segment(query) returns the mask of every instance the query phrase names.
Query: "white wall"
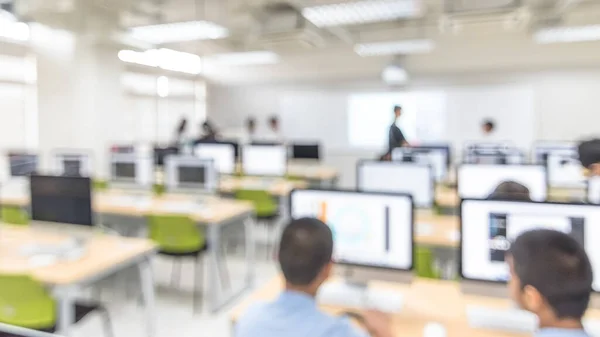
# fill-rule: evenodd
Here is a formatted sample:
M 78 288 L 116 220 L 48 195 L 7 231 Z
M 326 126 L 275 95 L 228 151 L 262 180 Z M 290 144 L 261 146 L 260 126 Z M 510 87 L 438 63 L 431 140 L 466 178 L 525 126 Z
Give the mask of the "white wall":
M 485 102 L 481 102 L 482 111 L 465 116 L 460 107 L 467 102 L 461 102 L 461 96 L 455 93 L 466 90 L 475 91 L 482 88 L 501 87 L 513 88 L 518 87 L 529 88 L 532 92 L 533 115 L 529 116 L 511 115 L 511 102 L 505 102 L 508 117 L 497 127 L 512 139 L 523 139 L 523 125 L 530 123 L 528 139 L 535 140 L 574 140 L 600 133 L 600 114 L 597 96 L 600 91 L 600 71 L 589 69 L 575 69 L 562 71 L 551 71 L 536 73 L 493 73 L 459 76 L 426 77 L 414 81 L 407 89 L 414 90 L 442 90 L 453 93 L 447 101 L 448 121 L 448 141 L 458 146 L 465 140 L 471 138 L 479 133 L 479 124 L 482 117 L 487 115 L 485 111 Z M 307 106 L 304 116 L 294 117 L 312 120 L 315 128 L 346 135 L 347 126 L 346 109 L 343 102 L 348 93 L 386 91 L 390 90 L 377 82 L 368 80 L 361 82 L 280 84 L 244 86 L 213 86 L 209 88 L 208 116 L 222 128 L 241 128 L 246 117 L 251 115 L 256 117 L 260 123 L 266 123 L 266 119 L 273 114 L 285 115 L 280 109 L 280 102 L 285 97 L 304 95 L 313 96 L 316 103 L 324 97 L 341 97 L 339 109 L 324 111 Z M 378 151 L 368 151 L 352 149 L 347 144 L 347 140 L 326 143 L 326 161 L 342 170 L 342 185 L 348 187 L 354 185 L 354 160 L 363 157 L 375 157 Z M 472 121 L 470 129 L 464 125 Z M 329 131 L 333 128 L 341 128 L 341 130 Z M 315 135 L 306 135 L 311 139 Z M 331 121 L 337 121 L 333 126 Z

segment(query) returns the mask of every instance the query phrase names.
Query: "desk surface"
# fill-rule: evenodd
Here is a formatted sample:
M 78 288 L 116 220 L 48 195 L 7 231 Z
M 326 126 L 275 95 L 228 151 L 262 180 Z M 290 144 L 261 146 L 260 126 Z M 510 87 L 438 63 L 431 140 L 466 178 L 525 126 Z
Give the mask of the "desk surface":
M 221 193 L 233 193 L 237 190 L 242 189 L 260 189 L 269 191 L 269 193 L 275 196 L 282 197 L 288 196 L 292 190 L 299 188 L 305 188 L 309 185 L 303 181 L 294 181 L 283 179 L 266 179 L 258 177 L 229 177 L 221 179 L 219 189 Z
M 77 226 L 73 228 L 78 237 L 85 237 L 87 241 L 87 249 L 82 258 L 73 261 L 59 260 L 53 263 L 36 261 L 36 258 L 30 258 L 21 253 L 28 245 L 48 245 L 60 243 L 71 238 L 64 230 L 55 232 L 50 229 L 34 228 L 13 227 L 9 225 L 0 224 L 2 226 L 0 238 L 0 272 L 14 274 L 29 274 L 37 280 L 47 285 L 62 285 L 82 282 L 95 277 L 117 266 L 154 253 L 156 248 L 153 242 L 147 239 L 127 238 L 96 234 L 93 228 Z
M 454 248 L 458 247 L 459 241 L 459 219 L 457 216 L 437 215 L 434 214 L 429 211 L 417 211 L 415 218 L 415 240 L 417 244 L 440 247 Z
M 292 160 L 287 162 L 287 175 L 294 176 L 302 179 L 313 180 L 331 180 L 336 178 L 339 176 L 339 172 L 336 168 L 329 166 L 323 165 L 322 163 L 315 161 L 304 161 L 300 160 L 296 161 Z M 236 163 L 236 172 L 242 173 L 242 167 L 241 163 Z
M 460 337 L 473 336 L 496 337 L 522 336 L 526 334 L 519 334 L 471 328 L 467 322 L 466 305 L 476 305 L 497 308 L 508 308 L 512 305 L 508 299 L 491 298 L 480 296 L 465 295 L 461 293 L 459 283 L 452 281 L 445 281 L 417 279 L 410 285 L 376 282 L 371 282 L 370 286 L 379 287 L 404 293 L 404 306 L 402 312 L 392 317 L 393 330 L 396 336 L 422 336 L 425 324 L 435 322 L 443 324 L 446 328 L 448 337 Z M 240 316 L 254 303 L 262 301 L 269 301 L 275 298 L 283 288 L 283 281 L 277 277 L 251 294 L 230 312 L 231 321 L 235 323 Z M 323 310 L 334 315 L 349 308 L 322 306 Z M 600 310 L 591 310 L 589 314 L 595 318 L 600 316 Z
M 197 222 L 208 223 L 218 223 L 226 220 L 252 211 L 253 207 L 251 203 L 229 199 L 220 198 L 213 196 L 205 196 L 178 194 L 167 194 L 160 196 L 155 196 L 134 191 L 118 190 L 95 193 L 93 197 L 93 207 L 95 212 L 139 217 L 151 215 L 187 215 Z M 9 205 L 23 207 L 30 203 L 29 196 L 24 194 L 17 195 L 2 195 L 0 202 L 4 205 Z

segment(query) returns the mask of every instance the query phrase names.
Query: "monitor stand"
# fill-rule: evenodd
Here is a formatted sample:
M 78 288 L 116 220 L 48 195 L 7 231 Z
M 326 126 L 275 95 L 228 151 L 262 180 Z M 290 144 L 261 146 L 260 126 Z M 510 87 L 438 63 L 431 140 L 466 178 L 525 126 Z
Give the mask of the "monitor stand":
M 408 284 L 412 279 L 412 275 L 401 271 L 381 270 L 373 268 L 345 267 L 341 267 L 336 269 L 336 274 L 340 275 L 342 279 L 325 283 L 319 291 L 317 298 L 320 304 L 338 307 L 359 309 L 363 310 L 370 309 L 375 309 L 384 312 L 393 313 L 397 313 L 401 311 L 404 301 L 403 293 L 401 289 L 396 289 L 369 285 L 369 280 L 389 282 L 398 282 Z

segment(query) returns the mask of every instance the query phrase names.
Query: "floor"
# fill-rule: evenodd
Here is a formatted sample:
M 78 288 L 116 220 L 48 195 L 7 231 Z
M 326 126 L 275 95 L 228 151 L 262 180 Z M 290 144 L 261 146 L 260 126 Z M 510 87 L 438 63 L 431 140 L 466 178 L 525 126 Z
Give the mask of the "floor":
M 231 336 L 231 326 L 229 318 L 229 310 L 242 299 L 239 299 L 217 314 L 211 314 L 206 311 L 207 305 L 203 306 L 203 312 L 193 313 L 192 305 L 193 271 L 191 262 L 183 265 L 180 286 L 176 289 L 171 286 L 171 265 L 168 259 L 157 257 L 154 263 L 154 269 L 156 288 L 156 300 L 157 332 L 156 337 L 171 337 L 200 336 L 223 337 Z M 100 298 L 110 312 L 116 337 L 145 337 L 144 322 L 144 313 L 132 290 L 126 290 L 127 277 L 108 281 L 100 294 Z M 277 274 L 276 262 L 271 260 L 267 261 L 265 252 L 258 252 L 258 259 L 256 265 L 256 285 L 260 286 Z M 94 315 L 79 323 L 72 336 L 105 337 L 103 326 L 98 316 Z M 243 259 L 238 257 L 229 257 L 228 264 L 231 281 L 233 285 L 243 281 L 245 266 Z

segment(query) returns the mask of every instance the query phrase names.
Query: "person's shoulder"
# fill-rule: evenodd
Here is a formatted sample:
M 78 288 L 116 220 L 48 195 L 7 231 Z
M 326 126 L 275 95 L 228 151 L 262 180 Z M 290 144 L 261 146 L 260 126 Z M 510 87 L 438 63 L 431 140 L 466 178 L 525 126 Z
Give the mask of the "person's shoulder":
M 368 337 L 368 334 L 364 331 L 355 327 L 347 317 L 340 317 L 330 316 L 330 326 L 326 335 L 332 337 Z
M 254 324 L 261 319 L 265 317 L 268 312 L 269 302 L 261 302 L 259 303 L 255 303 L 249 306 L 241 316 L 237 319 L 236 325 L 239 326 L 249 324 Z

